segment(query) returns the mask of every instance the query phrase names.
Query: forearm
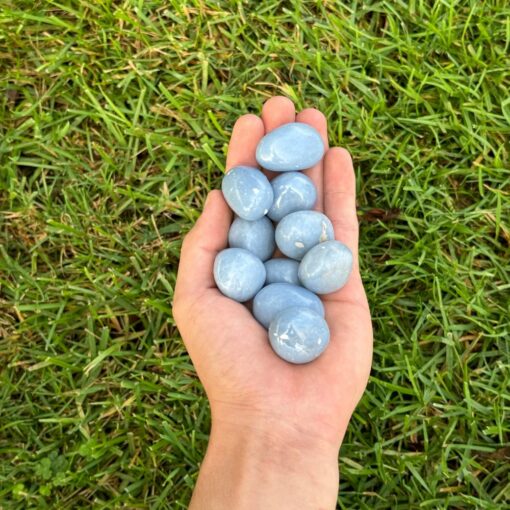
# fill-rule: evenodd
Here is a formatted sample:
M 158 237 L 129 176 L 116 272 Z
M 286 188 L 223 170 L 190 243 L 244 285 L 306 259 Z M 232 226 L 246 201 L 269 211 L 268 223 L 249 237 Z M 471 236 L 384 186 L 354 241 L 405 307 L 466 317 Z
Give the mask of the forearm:
M 280 428 L 276 429 L 269 424 L 254 423 L 248 427 L 241 427 L 237 424 L 214 421 L 206 457 L 202 465 L 190 507 L 191 510 L 221 510 L 225 509 L 240 510 L 263 509 L 294 510 L 329 510 L 335 508 L 338 490 L 338 449 L 315 439 L 296 436 L 293 432 Z

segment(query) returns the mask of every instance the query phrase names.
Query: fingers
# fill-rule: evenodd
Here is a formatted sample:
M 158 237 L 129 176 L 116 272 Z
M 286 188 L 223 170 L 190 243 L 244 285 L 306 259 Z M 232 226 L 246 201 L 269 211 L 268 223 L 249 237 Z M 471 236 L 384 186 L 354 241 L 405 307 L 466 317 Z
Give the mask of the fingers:
M 335 230 L 335 238 L 348 246 L 356 259 L 358 248 L 358 223 L 356 211 L 356 191 L 355 176 L 351 157 L 346 149 L 335 147 L 327 151 L 324 160 L 324 209 L 326 214 L 332 222 Z
M 265 102 L 262 109 L 262 118 L 266 133 L 267 133 L 284 124 L 296 121 L 295 120 L 295 107 L 293 102 L 289 99 L 283 96 L 274 96 Z
M 325 151 L 327 151 L 329 146 L 328 142 L 327 125 L 327 121 L 324 115 L 318 110 L 314 108 L 307 108 L 299 113 L 296 118 L 296 121 L 305 123 L 310 125 L 319 131 L 323 140 L 325 147 Z M 319 211 L 324 211 L 323 192 L 323 160 L 313 167 L 304 172 L 307 176 L 311 178 L 315 185 L 317 190 L 317 201 L 315 209 Z
M 234 126 L 229 144 L 227 156 L 226 167 L 227 171 L 238 165 L 244 165 L 254 167 L 258 166 L 255 156 L 256 148 L 260 140 L 264 135 L 264 124 L 261 118 L 252 114 L 247 114 L 238 118 Z
M 219 251 L 227 247 L 228 233 L 232 218 L 232 213 L 224 199 L 221 190 L 214 190 L 209 193 L 202 213 L 195 225 L 185 238 L 182 247 L 175 291 L 174 301 L 195 296 L 206 289 L 215 287 L 213 272 L 214 259 Z

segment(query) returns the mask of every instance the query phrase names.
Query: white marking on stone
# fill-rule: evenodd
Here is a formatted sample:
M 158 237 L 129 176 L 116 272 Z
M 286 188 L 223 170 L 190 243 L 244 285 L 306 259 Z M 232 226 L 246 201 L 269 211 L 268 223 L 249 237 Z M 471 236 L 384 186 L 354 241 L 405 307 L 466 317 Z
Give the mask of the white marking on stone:
M 304 246 L 304 243 L 297 241 L 295 243 L 295 247 L 300 248 L 304 248 L 305 244 Z

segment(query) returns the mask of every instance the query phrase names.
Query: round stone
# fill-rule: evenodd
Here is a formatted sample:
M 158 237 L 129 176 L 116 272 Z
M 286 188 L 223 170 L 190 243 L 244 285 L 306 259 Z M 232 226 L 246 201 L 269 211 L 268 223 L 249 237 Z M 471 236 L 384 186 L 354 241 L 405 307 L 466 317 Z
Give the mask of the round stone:
M 241 218 L 236 218 L 231 225 L 228 236 L 229 246 L 237 248 L 243 248 L 251 252 L 263 261 L 269 259 L 273 254 L 275 250 L 274 229 L 272 222 L 265 216 L 258 220 L 252 221 L 248 221 Z
M 296 172 L 287 172 L 279 175 L 270 181 L 273 189 L 274 199 L 272 206 L 267 215 L 274 221 L 279 221 L 285 216 L 293 212 L 303 210 L 308 210 L 313 208 L 317 199 L 317 192 L 312 180 L 302 173 Z
M 289 257 L 300 261 L 308 251 L 317 244 L 334 239 L 334 230 L 331 221 L 322 213 L 315 211 L 297 211 L 286 216 L 279 222 L 276 228 L 275 235 L 276 244 L 282 253 Z
M 337 291 L 345 285 L 349 277 L 352 270 L 353 258 L 351 250 L 344 244 L 339 241 L 331 240 L 317 245 L 308 251 L 300 263 L 298 275 L 301 282 L 306 288 L 317 294 L 327 294 Z
M 228 248 L 218 253 L 215 259 L 213 272 L 216 284 L 220 291 L 226 296 L 238 302 L 244 302 L 254 297 L 262 287 L 265 281 L 266 273 L 263 262 L 251 252 L 247 250 L 239 248 Z
M 311 167 L 320 161 L 323 157 L 325 148 L 320 133 L 314 128 L 308 124 L 297 122 L 293 122 L 281 126 L 270 132 L 262 138 L 257 147 L 256 152 L 256 160 L 263 167 L 269 170 L 276 171 L 292 171 L 303 170 Z
M 298 307 L 292 307 L 280 312 L 271 323 L 269 329 L 269 338 L 271 346 L 278 356 L 291 363 L 298 364 L 303 364 L 312 361 L 322 354 L 328 345 L 330 336 L 328 325 L 323 317 L 312 310 L 308 308 Z
M 223 177 L 222 184 L 222 190 L 225 200 L 233 211 L 241 218 L 250 221 L 254 221 L 261 218 L 268 212 L 272 205 L 273 201 L 273 189 L 268 179 L 259 169 L 245 166 L 238 166 L 233 168 Z
M 266 286 L 258 292 L 253 301 L 253 314 L 258 321 L 267 328 L 276 315 L 287 308 L 298 306 L 309 308 L 313 310 L 320 315 L 324 317 L 324 307 L 319 297 L 302 287 L 286 283 L 274 283 Z
M 291 259 L 283 258 L 274 258 L 265 262 L 266 274 L 266 285 L 273 283 L 287 283 L 296 285 L 300 285 L 298 274 L 299 262 Z

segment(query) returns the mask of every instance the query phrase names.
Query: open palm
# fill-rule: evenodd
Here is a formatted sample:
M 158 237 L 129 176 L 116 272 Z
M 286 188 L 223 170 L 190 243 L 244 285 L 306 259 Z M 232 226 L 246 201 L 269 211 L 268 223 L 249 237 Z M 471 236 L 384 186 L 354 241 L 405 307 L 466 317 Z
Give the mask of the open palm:
M 213 419 L 226 420 L 247 425 L 265 420 L 269 423 L 279 423 L 300 434 L 314 437 L 339 446 L 351 415 L 366 386 L 370 369 L 372 352 L 372 332 L 370 314 L 358 266 L 358 226 L 355 203 L 355 179 L 350 156 L 343 148 L 328 148 L 327 123 L 323 114 L 315 109 L 306 109 L 296 115 L 293 103 L 284 97 L 273 97 L 264 104 L 261 117 L 249 114 L 239 118 L 234 127 L 227 156 L 227 170 L 237 165 L 256 166 L 255 149 L 260 139 L 268 132 L 285 123 L 296 121 L 308 123 L 321 132 L 327 151 L 323 160 L 305 173 L 313 180 L 318 192 L 317 210 L 322 211 L 331 219 L 335 229 L 335 238 L 349 246 L 354 256 L 353 272 L 347 284 L 340 291 L 323 297 L 327 321 L 331 332 L 330 344 L 322 356 L 307 365 L 292 365 L 277 357 L 270 347 L 266 331 L 254 318 L 246 307 L 223 296 L 214 285 L 213 264 L 216 254 L 227 246 L 228 231 L 232 220 L 232 214 L 220 191 L 213 191 L 209 195 L 202 215 L 184 240 L 174 299 L 174 316 L 186 346 L 210 400 Z

